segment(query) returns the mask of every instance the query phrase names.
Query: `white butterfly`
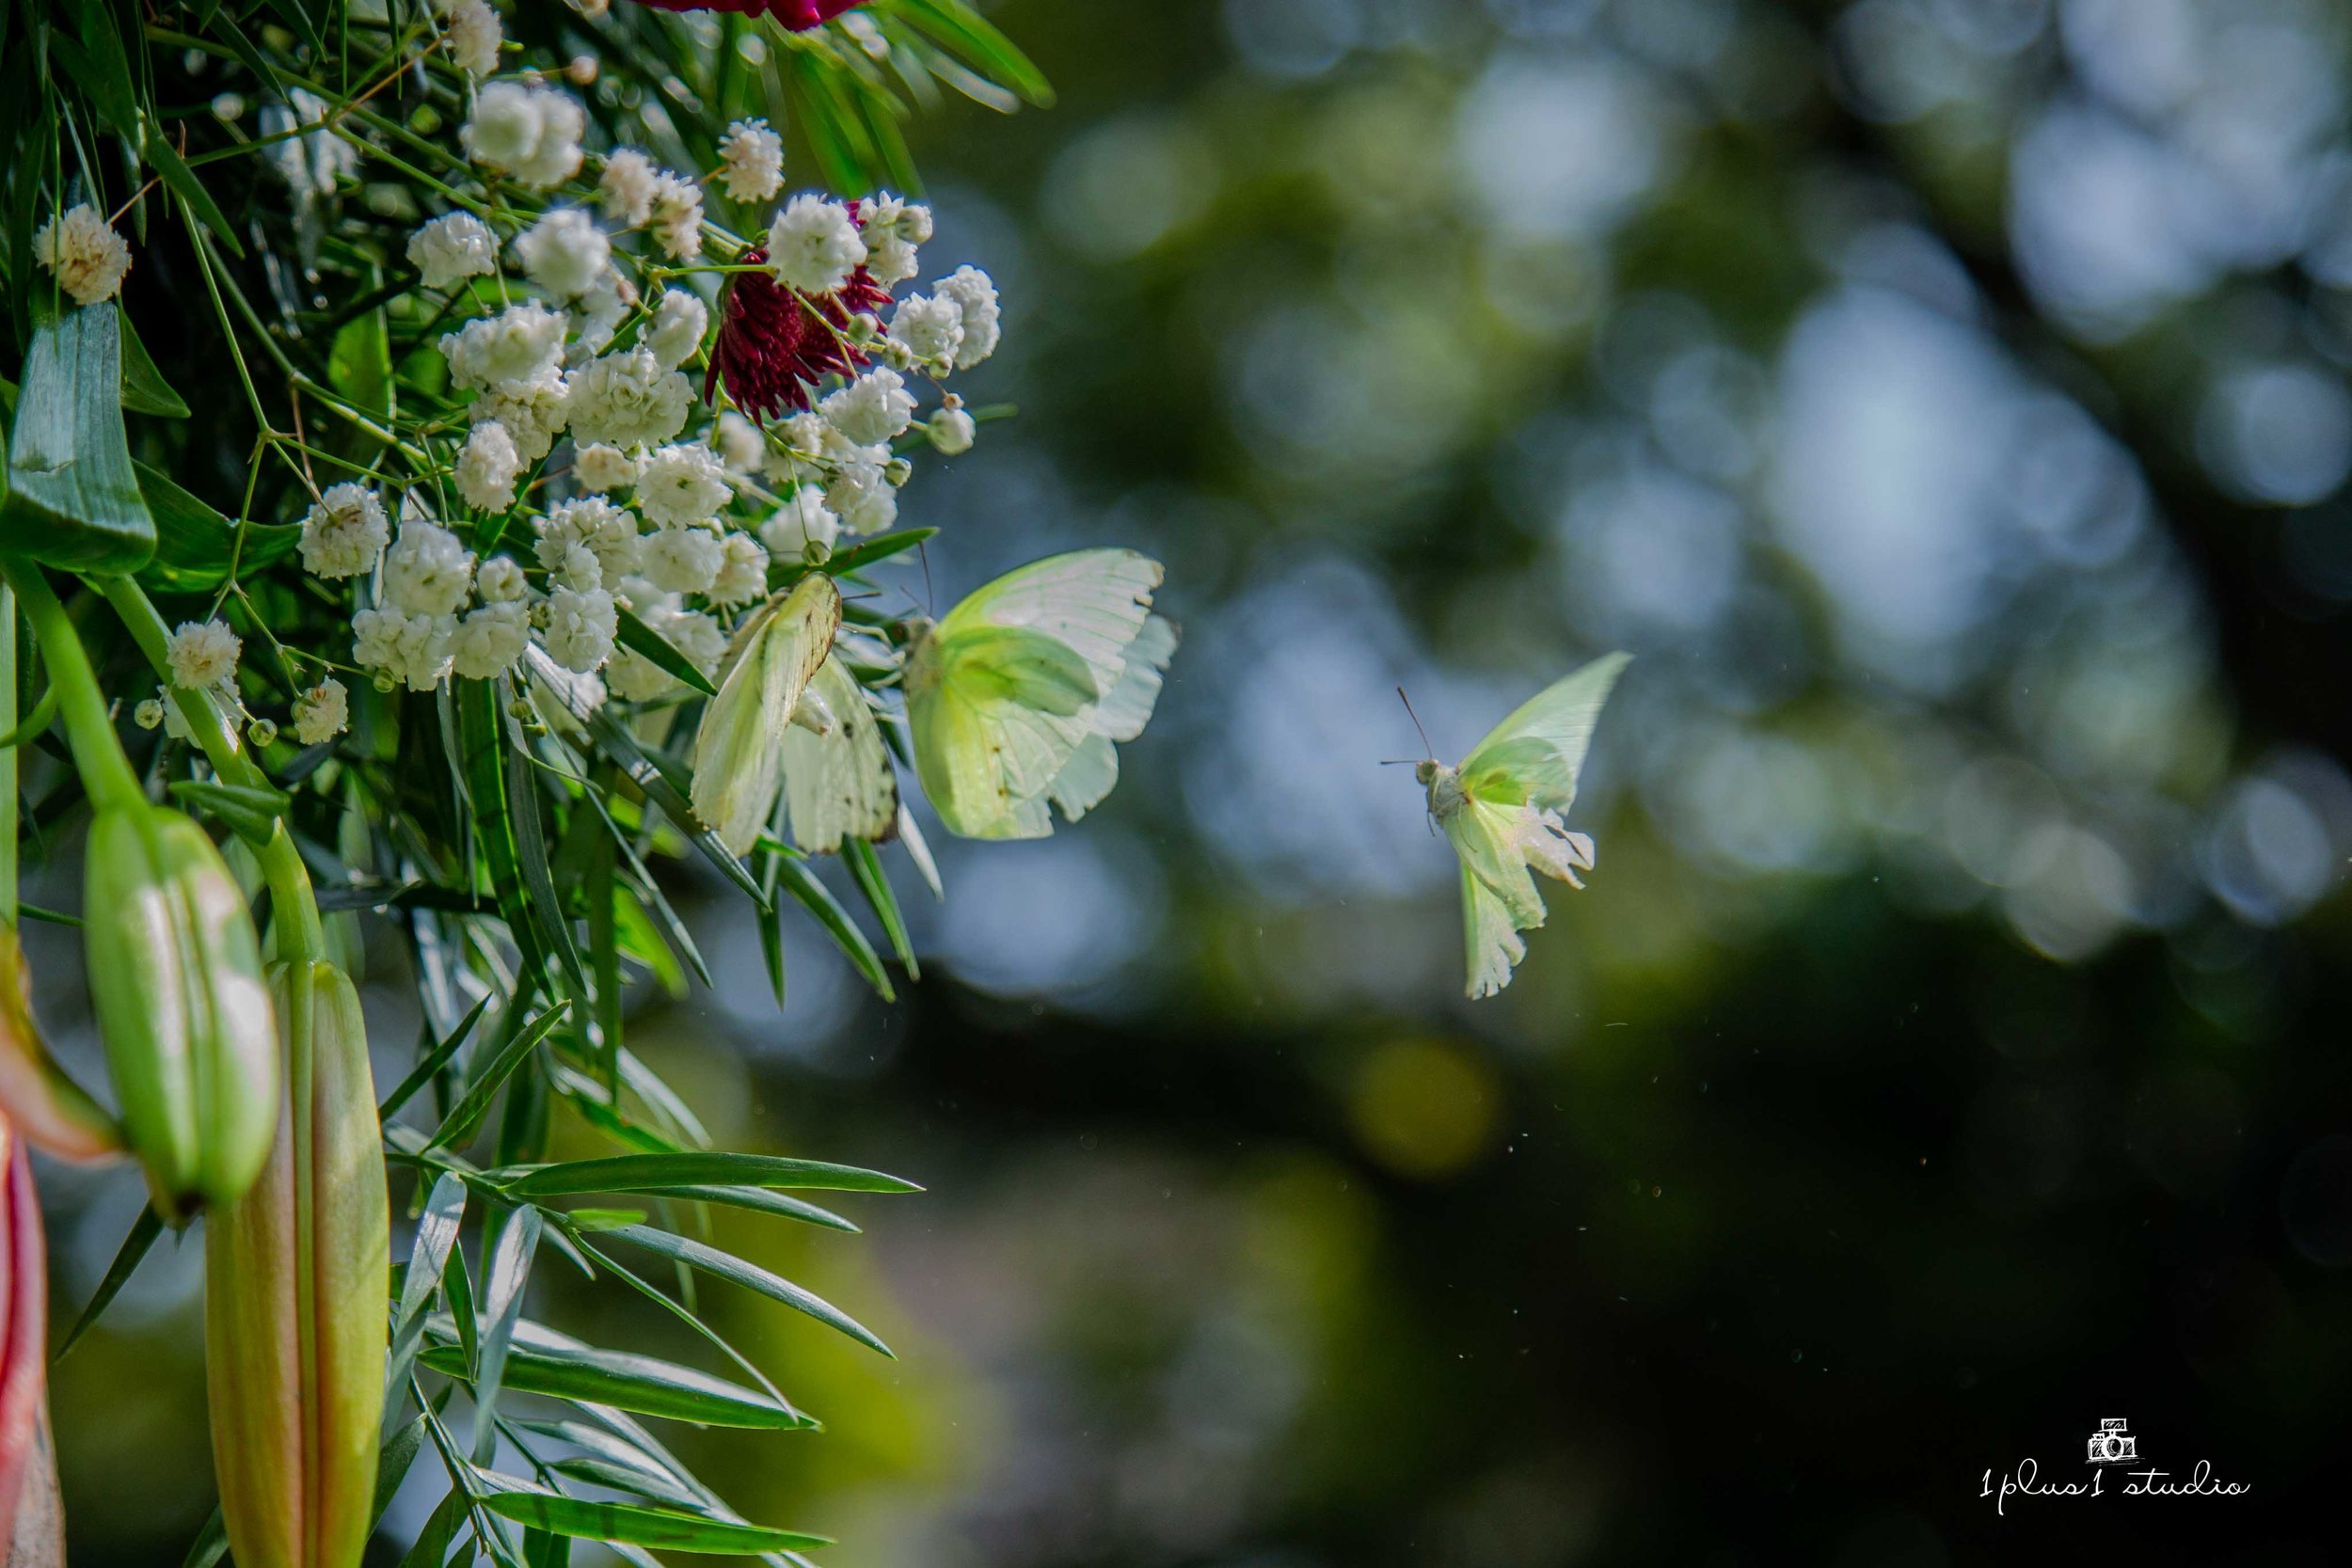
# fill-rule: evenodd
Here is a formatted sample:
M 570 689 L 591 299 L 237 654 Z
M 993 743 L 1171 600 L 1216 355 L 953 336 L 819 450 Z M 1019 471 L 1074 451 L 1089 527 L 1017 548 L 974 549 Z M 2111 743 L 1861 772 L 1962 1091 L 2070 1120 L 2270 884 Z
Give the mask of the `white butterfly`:
M 846 837 L 882 841 L 895 833 L 898 805 L 895 772 L 876 712 L 836 649 L 820 666 L 802 694 L 795 722 L 785 730 L 781 750 L 791 835 L 801 849 L 814 854 L 836 851 Z
M 1531 870 L 1583 886 L 1576 872 L 1594 866 L 1591 837 L 1566 830 L 1562 816 L 1572 804 L 1586 747 L 1604 703 L 1629 656 L 1615 652 L 1593 661 L 1537 694 L 1488 733 L 1456 768 L 1431 758 L 1416 764 L 1416 778 L 1426 787 L 1429 811 L 1460 860 L 1470 998 L 1489 996 L 1506 986 L 1526 947 L 1518 932 L 1543 926 L 1548 912 Z

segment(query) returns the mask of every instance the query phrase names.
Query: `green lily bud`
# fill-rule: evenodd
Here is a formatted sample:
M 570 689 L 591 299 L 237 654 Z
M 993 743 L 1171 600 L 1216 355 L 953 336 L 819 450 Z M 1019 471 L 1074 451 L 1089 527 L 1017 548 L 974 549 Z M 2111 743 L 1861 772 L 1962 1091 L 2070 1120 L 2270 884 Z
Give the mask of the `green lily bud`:
M 239 1568 L 358 1568 L 372 1527 L 388 1338 L 389 1210 L 373 1087 L 358 996 L 349 978 L 331 963 L 306 960 L 271 967 L 270 987 L 285 1044 L 287 1090 L 279 1104 L 275 1145 L 263 1171 L 241 1200 L 206 1217 L 207 1373 L 216 1475 L 227 1533 Z
M 199 1206 L 232 1203 L 247 1189 L 268 1156 L 277 1120 L 278 1066 L 275 1031 L 255 934 L 245 900 L 215 845 L 192 820 L 176 812 L 140 802 L 102 808 L 89 830 L 85 879 L 86 952 L 96 1013 L 129 1144 L 144 1164 L 158 1212 L 176 1222 Z

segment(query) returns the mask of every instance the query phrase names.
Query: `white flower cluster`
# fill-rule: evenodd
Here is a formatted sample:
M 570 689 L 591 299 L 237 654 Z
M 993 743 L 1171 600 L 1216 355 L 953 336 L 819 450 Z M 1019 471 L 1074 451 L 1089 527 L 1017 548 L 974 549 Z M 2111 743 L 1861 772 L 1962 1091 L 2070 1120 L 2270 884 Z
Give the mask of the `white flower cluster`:
M 117 295 L 132 261 L 128 245 L 101 214 L 87 204 L 78 204 L 46 223 L 33 237 L 34 256 L 55 275 L 60 286 L 81 306 L 90 306 Z

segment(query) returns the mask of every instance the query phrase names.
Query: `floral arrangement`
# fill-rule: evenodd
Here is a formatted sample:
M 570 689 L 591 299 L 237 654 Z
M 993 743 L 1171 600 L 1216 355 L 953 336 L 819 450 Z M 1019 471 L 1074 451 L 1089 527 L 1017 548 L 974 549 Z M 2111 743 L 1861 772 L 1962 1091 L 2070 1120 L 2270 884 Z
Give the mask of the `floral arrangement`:
M 1093 807 L 1149 716 L 1176 636 L 1151 610 L 1160 569 L 1133 551 L 1087 549 L 1010 573 L 932 622 L 904 587 L 931 530 L 901 525 L 901 492 L 917 464 L 968 451 L 987 417 L 951 388 L 1000 344 L 997 289 L 969 258 L 940 267 L 898 123 L 939 82 L 1003 109 L 1047 94 L 1019 51 L 957 0 L 772 0 L 678 17 L 633 6 L 271 0 L 168 8 L 135 29 L 91 3 L 11 11 L 0 61 L 13 341 L 0 538 L 0 1095 L 8 1165 L 0 1242 L 0 1540 L 37 1451 L 44 1345 L 41 1244 L 25 1145 L 72 1160 L 135 1159 L 153 1200 L 62 1348 L 72 1348 L 164 1228 L 201 1224 L 218 1514 L 189 1560 L 352 1568 L 409 1471 L 437 1465 L 448 1490 L 404 1561 L 564 1562 L 569 1540 L 790 1560 L 819 1538 L 740 1518 L 660 1441 L 660 1421 L 780 1431 L 816 1423 L 645 1266 L 731 1281 L 888 1354 L 850 1313 L 696 1235 L 704 1205 L 853 1229 L 802 1192 L 906 1193 L 912 1183 L 853 1165 L 712 1149 L 691 1108 L 627 1043 L 630 998 L 708 974 L 664 886 L 697 862 L 739 892 L 782 997 L 784 921 L 810 917 L 882 995 L 914 961 L 895 891 L 908 874 L 940 891 L 904 775 L 951 832 L 1030 837 Z M 20 918 L 72 919 L 19 899 L 18 854 L 69 863 L 79 845 L 82 943 L 110 1086 L 88 1093 L 49 1056 L 16 941 Z M 548 1252 L 691 1324 L 723 1371 L 579 1342 L 529 1315 L 533 1263 Z M 374 1084 L 361 994 L 363 917 L 396 935 L 427 1031 L 399 1084 Z M 834 191 L 787 188 L 790 124 Z M 548 1160 L 559 1126 L 606 1145 L 594 1158 Z M 49 60 L 58 91 L 18 93 Z

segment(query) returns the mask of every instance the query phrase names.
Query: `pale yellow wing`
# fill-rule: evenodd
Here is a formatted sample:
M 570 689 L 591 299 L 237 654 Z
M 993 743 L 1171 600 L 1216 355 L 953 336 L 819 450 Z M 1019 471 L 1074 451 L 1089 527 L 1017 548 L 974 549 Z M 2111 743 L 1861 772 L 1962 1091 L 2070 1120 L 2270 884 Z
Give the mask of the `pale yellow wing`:
M 784 744 L 795 706 L 830 653 L 840 614 L 840 595 L 829 578 L 815 573 L 762 609 L 737 636 L 716 696 L 708 703 L 695 738 L 690 801 L 696 817 L 737 855 L 749 851 L 771 814 L 782 779 Z
M 887 839 L 895 829 L 898 808 L 896 777 L 880 724 L 860 686 L 836 655 L 822 662 L 803 699 L 820 703 L 831 721 L 822 734 L 798 723 L 788 726 L 781 746 L 785 788 L 793 840 L 804 851 L 821 853 L 836 851 L 845 838 Z

